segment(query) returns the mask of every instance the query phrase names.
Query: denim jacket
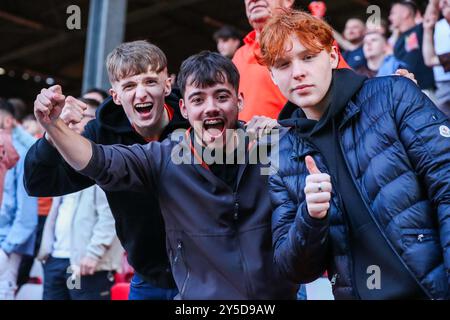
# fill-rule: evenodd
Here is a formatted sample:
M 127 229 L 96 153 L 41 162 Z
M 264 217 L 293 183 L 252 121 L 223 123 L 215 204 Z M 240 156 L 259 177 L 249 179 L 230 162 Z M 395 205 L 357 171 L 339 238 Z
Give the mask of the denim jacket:
M 28 196 L 23 186 L 24 162 L 25 154 L 35 139 L 20 127 L 13 128 L 12 137 L 13 144 L 20 157 L 18 163 L 6 173 L 4 184 L 3 201 L 0 210 L 0 247 L 8 254 L 13 253 L 32 255 L 34 250 L 35 240 L 35 232 L 37 224 L 37 199 Z

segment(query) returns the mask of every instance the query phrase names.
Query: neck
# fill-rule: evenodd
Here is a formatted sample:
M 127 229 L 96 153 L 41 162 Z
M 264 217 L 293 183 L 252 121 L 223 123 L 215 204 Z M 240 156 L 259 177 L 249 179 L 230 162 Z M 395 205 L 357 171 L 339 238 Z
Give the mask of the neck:
M 323 115 L 327 109 L 331 101 L 331 85 L 327 93 L 323 99 L 315 106 L 311 108 L 307 108 L 303 109 L 304 112 L 307 118 L 312 120 L 316 120 L 316 121 L 320 120 Z
M 150 127 L 139 128 L 141 127 L 135 127 L 136 132 L 144 138 L 144 139 L 149 140 L 159 140 L 160 137 L 165 128 L 168 124 L 170 121 L 169 116 L 166 109 L 164 108 L 163 114 L 160 119 L 158 123 L 154 126 Z
M 374 57 L 371 57 L 367 59 L 367 65 L 370 70 L 374 71 L 378 71 L 381 66 L 383 61 L 385 57 L 385 54 Z
M 362 39 L 356 39 L 351 41 L 350 41 L 354 46 L 359 47 L 362 45 L 363 41 Z
M 262 31 L 266 22 L 267 21 L 262 21 L 264 22 L 254 22 L 252 25 L 256 33 L 256 39 L 259 43 L 259 38 Z

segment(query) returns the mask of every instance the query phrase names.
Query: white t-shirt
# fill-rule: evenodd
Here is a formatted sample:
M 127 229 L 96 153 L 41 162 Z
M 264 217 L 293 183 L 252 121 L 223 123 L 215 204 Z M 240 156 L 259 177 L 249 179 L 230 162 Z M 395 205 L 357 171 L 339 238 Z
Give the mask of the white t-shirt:
M 58 215 L 55 224 L 55 241 L 53 245 L 53 249 L 52 256 L 56 258 L 70 258 L 71 252 L 71 226 L 73 217 L 76 207 L 75 199 L 77 198 L 77 193 L 71 193 L 73 194 L 66 195 L 62 197 L 60 205 L 58 209 Z
M 442 19 L 437 22 L 435 26 L 434 36 L 434 40 L 435 54 L 440 55 L 450 53 L 450 26 L 446 19 Z M 442 66 L 436 66 L 432 68 L 434 72 L 435 81 L 439 82 L 444 81 L 450 81 L 450 72 L 445 72 Z

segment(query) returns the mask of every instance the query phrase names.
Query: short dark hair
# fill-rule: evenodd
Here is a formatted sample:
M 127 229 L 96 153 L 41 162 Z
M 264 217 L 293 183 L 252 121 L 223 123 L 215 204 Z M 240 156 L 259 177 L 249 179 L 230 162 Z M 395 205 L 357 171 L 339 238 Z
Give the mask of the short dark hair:
M 238 30 L 232 26 L 228 25 L 225 25 L 222 27 L 214 33 L 213 37 L 216 42 L 220 39 L 236 39 L 240 41 L 242 36 Z
M 109 95 L 105 90 L 104 90 L 97 88 L 91 88 L 87 90 L 86 90 L 84 94 L 95 93 L 97 93 L 101 95 L 104 101 Z
M 98 101 L 94 99 L 79 97 L 81 98 L 77 98 L 81 101 L 85 103 L 92 108 L 96 109 L 97 108 L 98 108 L 100 104 L 99 101 Z
M 417 4 L 414 0 L 399 0 L 401 1 L 396 1 L 392 4 L 394 5 L 398 4 L 409 8 L 413 15 L 414 16 L 416 15 L 419 10 L 419 6 Z
M 13 117 L 15 117 L 15 111 L 13 105 L 6 100 L 6 99 L 0 97 L 0 111 L 2 111 L 6 112 L 12 116 Z
M 181 92 L 182 98 L 184 95 L 186 86 L 189 77 L 192 77 L 190 84 L 193 84 L 198 87 L 204 88 L 212 86 L 218 83 L 222 83 L 229 82 L 238 93 L 240 76 L 238 70 L 231 60 L 215 52 L 203 51 L 188 58 L 182 63 L 177 79 L 177 84 Z

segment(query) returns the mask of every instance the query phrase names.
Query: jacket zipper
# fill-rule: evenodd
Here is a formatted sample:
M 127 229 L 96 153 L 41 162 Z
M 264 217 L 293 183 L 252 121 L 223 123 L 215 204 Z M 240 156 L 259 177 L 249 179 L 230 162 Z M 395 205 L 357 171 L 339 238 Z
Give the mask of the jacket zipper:
M 338 138 L 340 150 L 341 150 L 344 160 L 349 172 L 353 182 L 365 206 L 369 213 L 369 215 L 381 234 L 384 239 L 388 245 L 388 246 L 399 260 L 409 273 L 419 286 L 430 299 L 434 301 L 434 299 L 425 287 L 421 284 L 417 278 L 411 270 L 393 247 L 389 240 L 387 238 L 385 234 L 382 230 L 379 224 L 375 218 L 371 209 L 357 184 L 349 165 L 346 156 L 346 154 L 343 149 L 341 141 L 341 135 Z
M 183 250 L 183 246 L 181 241 L 179 239 L 177 245 L 177 250 L 179 257 L 180 260 L 181 258 L 181 262 L 185 265 L 186 271 L 187 273 L 183 283 L 183 285 L 180 292 L 180 296 L 183 300 L 184 296 L 184 295 L 190 276 L 190 271 L 184 258 Z
M 351 241 L 348 241 L 349 252 L 350 264 L 350 270 L 351 274 L 350 278 L 351 284 L 357 299 L 361 300 L 359 292 L 355 282 L 354 259 L 351 247 Z M 349 224 L 346 216 L 344 212 L 342 212 L 342 215 L 347 236 L 348 238 L 350 235 L 349 228 Z M 339 273 L 335 273 L 332 278 L 331 282 L 333 286 L 336 284 L 337 278 L 339 278 Z M 322 155 L 322 159 L 326 168 L 327 175 L 330 171 L 328 170 L 329 166 L 325 158 Z M 343 200 L 338 192 L 335 192 L 340 204 L 342 204 Z M 337 183 L 332 175 L 330 175 L 333 185 L 337 185 Z M 332 198 L 335 203 L 337 209 L 341 208 L 336 201 Z M 320 155 L 321 155 L 319 151 L 312 148 Z
M 249 300 L 252 296 L 251 291 L 250 282 L 248 278 L 248 273 L 247 266 L 245 260 L 245 258 L 242 251 L 241 244 L 240 236 L 238 230 L 239 208 L 239 204 L 237 200 L 237 192 L 233 192 L 234 201 L 234 205 L 233 220 L 235 228 L 237 241 L 238 241 L 239 253 L 243 269 L 245 281 L 245 285 L 247 290 L 247 293 Z

